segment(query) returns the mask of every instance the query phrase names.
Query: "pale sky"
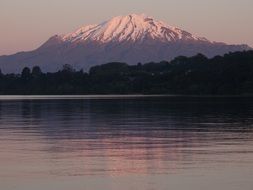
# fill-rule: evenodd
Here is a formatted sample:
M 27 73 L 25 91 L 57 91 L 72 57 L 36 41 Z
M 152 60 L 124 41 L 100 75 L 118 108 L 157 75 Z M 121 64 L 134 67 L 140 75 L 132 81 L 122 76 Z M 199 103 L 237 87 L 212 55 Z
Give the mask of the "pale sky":
M 0 0 L 0 55 L 32 50 L 38 47 L 50 37 L 56 34 L 62 34 L 71 32 L 80 27 L 87 24 L 96 24 L 109 19 L 115 16 L 121 15 L 125 15 L 133 13 L 144 13 L 157 19 L 164 21 L 169 24 L 188 31 L 196 35 L 208 38 L 209 40 L 225 42 L 231 44 L 239 44 L 244 43 L 253 47 L 253 0 Z

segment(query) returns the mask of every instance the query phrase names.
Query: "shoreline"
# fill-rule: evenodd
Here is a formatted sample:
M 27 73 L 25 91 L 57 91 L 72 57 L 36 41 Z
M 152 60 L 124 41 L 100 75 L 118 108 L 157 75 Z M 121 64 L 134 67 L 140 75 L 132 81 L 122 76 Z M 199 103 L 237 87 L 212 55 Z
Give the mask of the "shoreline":
M 122 99 L 141 98 L 190 98 L 253 98 L 253 95 L 182 95 L 170 94 L 172 95 L 166 94 L 153 94 L 155 95 L 148 94 L 150 95 L 142 94 L 131 94 L 127 95 L 123 94 L 117 95 L 118 94 L 104 95 L 94 94 L 96 95 L 0 95 L 0 100 L 31 100 L 56 99 L 54 100 L 60 99 L 58 100 L 67 99 L 116 99 Z

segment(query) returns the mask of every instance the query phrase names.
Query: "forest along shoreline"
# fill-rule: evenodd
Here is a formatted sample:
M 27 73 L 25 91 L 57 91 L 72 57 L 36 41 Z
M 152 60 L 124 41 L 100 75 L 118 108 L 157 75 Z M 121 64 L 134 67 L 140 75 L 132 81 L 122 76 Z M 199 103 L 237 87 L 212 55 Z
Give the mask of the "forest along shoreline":
M 129 65 L 126 63 L 114 62 L 92 67 L 87 73 L 82 70 L 77 71 L 70 65 L 65 65 L 59 71 L 52 73 L 44 73 L 38 65 L 32 68 L 25 67 L 20 74 L 5 74 L 0 71 L 0 95 L 95 95 L 138 95 L 136 96 L 147 95 L 194 96 L 207 96 L 217 97 L 230 96 L 234 97 L 239 96 L 246 97 L 253 96 L 253 51 L 245 51 L 241 52 L 236 52 L 214 57 L 210 59 L 201 54 L 191 57 L 180 56 L 169 62 L 165 61 L 157 63 L 152 62 L 143 64 L 139 63 L 135 65 Z

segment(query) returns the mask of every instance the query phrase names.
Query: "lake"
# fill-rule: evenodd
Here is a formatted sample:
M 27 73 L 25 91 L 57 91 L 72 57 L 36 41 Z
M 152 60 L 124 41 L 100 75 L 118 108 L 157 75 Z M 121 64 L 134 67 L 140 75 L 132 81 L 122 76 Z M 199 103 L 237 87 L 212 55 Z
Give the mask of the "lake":
M 253 190 L 253 98 L 241 97 L 215 97 L 137 96 L 52 96 L 48 97 L 44 96 L 1 96 L 0 101 L 0 189 L 7 190 L 112 190 L 183 190 Z

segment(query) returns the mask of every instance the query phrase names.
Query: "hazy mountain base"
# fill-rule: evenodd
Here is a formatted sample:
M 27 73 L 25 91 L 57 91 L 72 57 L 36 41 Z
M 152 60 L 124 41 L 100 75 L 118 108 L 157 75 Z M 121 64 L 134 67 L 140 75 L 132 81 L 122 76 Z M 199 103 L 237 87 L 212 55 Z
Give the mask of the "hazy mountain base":
M 107 44 L 90 43 L 75 45 L 67 43 L 63 43 L 45 48 L 44 46 L 32 52 L 24 52 L 9 56 L 0 56 L 0 67 L 3 73 L 17 73 L 25 67 L 40 66 L 43 72 L 55 72 L 61 69 L 64 64 L 71 64 L 76 70 L 83 69 L 87 71 L 93 66 L 110 62 L 125 62 L 131 65 L 139 63 L 146 63 L 151 61 L 158 62 L 162 60 L 171 60 L 176 57 L 182 55 L 189 56 L 193 56 L 200 52 L 210 58 L 217 55 L 222 55 L 229 52 L 247 50 L 250 48 L 245 45 L 228 45 L 221 43 L 217 43 L 211 44 L 203 42 L 197 43 L 196 42 L 192 43 L 189 42 L 185 43 L 181 42 L 175 43 L 158 43 L 155 41 L 149 41 L 148 43 L 134 44 L 124 42 L 120 44 L 115 43 Z
M 21 74 L 0 74 L 0 94 L 27 95 L 62 95 L 66 94 L 70 95 L 81 94 L 177 94 L 200 95 L 238 95 L 253 94 L 253 51 L 239 52 L 227 54 L 222 57 L 218 56 L 210 59 L 200 54 L 189 58 L 181 56 L 176 58 L 170 62 L 151 63 L 134 65 L 130 66 L 125 63 L 119 63 L 115 62 L 93 67 L 86 73 L 81 70 L 76 72 L 70 65 L 64 65 L 63 69 L 55 73 L 42 73 L 40 67 L 34 67 L 31 72 L 29 68 L 24 68 Z

